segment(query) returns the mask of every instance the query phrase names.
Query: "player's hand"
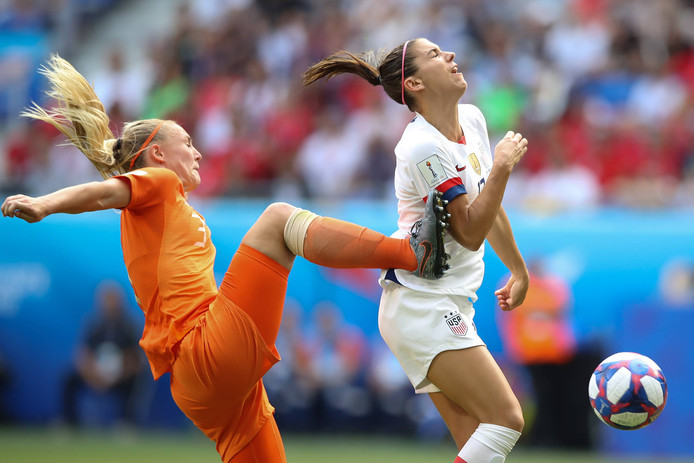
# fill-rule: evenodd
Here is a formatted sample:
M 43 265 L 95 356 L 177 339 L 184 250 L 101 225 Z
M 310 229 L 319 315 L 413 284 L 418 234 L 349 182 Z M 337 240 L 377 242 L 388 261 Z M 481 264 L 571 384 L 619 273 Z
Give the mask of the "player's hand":
M 505 167 L 511 169 L 519 162 L 527 151 L 528 147 L 528 140 L 519 133 L 515 133 L 512 131 L 508 131 L 504 138 L 496 145 L 495 152 L 495 163 L 499 163 Z
M 37 222 L 43 219 L 47 214 L 42 206 L 43 204 L 41 200 L 24 195 L 15 195 L 7 198 L 0 207 L 3 216 L 8 217 L 16 217 L 31 223 Z
M 500 308 L 505 311 L 510 311 L 521 305 L 525 298 L 529 287 L 529 279 L 527 278 L 517 277 L 512 275 L 504 287 L 501 288 L 495 292 Z

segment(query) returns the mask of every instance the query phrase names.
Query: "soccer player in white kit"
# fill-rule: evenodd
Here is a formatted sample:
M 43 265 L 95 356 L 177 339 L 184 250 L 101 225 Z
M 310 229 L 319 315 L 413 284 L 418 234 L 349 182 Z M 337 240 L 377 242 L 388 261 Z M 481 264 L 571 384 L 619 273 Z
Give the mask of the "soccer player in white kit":
M 511 310 L 523 303 L 529 284 L 528 270 L 516 244 L 508 218 L 501 205 L 507 181 L 513 168 L 527 151 L 527 141 L 521 134 L 510 132 L 491 150 L 484 117 L 478 108 L 469 104 L 457 104 L 468 86 L 454 59 L 456 54 L 444 51 L 425 38 L 408 41 L 387 53 L 366 52 L 357 55 L 347 52 L 333 54 L 308 69 L 303 77 L 305 84 L 344 73 L 355 73 L 374 85 L 381 85 L 390 97 L 416 113 L 395 149 L 396 159 L 395 183 L 399 215 L 397 235 L 404 236 L 424 209 L 428 190 L 433 187 L 442 192 L 450 218 L 450 232 L 444 242 L 450 268 L 442 279 L 429 281 L 392 269 L 384 270 L 380 280 L 383 290 L 379 313 L 379 327 L 383 337 L 402 365 L 417 393 L 428 393 L 447 425 L 459 448 L 455 463 L 502 463 L 517 441 L 524 425 L 521 407 L 507 380 L 476 331 L 473 305 L 484 274 L 484 240 L 488 241 L 511 274 L 510 280 L 495 293 L 502 310 Z

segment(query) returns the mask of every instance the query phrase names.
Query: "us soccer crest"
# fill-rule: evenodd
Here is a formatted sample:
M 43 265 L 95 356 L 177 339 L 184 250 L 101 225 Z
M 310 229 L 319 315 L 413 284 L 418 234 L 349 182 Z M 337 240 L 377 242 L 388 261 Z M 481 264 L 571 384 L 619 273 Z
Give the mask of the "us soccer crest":
M 468 160 L 470 164 L 478 175 L 481 175 L 481 166 L 479 161 L 475 153 L 471 153 L 468 157 Z
M 454 335 L 462 337 L 466 335 L 468 331 L 468 327 L 459 311 L 452 311 L 445 315 L 444 314 L 444 319 L 448 327 Z

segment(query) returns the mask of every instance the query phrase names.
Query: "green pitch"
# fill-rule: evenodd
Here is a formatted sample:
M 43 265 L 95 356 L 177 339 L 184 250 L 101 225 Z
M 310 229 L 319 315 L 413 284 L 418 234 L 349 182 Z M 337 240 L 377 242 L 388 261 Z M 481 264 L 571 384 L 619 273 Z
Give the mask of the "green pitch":
M 64 463 L 152 463 L 156 462 L 175 463 L 215 463 L 220 461 L 212 443 L 196 430 L 190 432 L 165 434 L 139 431 L 115 432 L 71 432 L 44 428 L 34 429 L 0 428 L 0 463 L 35 463 L 39 462 Z M 452 444 L 426 444 L 409 440 L 357 437 L 296 436 L 285 433 L 284 439 L 289 463 L 388 463 L 451 463 L 456 455 Z M 507 459 L 507 463 L 642 463 L 655 461 L 651 459 L 624 459 L 577 453 L 528 452 L 521 448 L 516 451 Z M 676 461 L 657 458 L 659 463 Z

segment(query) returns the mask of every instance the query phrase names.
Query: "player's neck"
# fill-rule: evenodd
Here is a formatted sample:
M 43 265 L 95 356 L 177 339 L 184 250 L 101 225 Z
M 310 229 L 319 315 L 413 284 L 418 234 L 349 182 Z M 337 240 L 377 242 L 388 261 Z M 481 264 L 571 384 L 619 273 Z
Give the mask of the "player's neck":
M 433 106 L 429 109 L 425 108 L 421 111 L 422 116 L 434 127 L 449 140 L 457 143 L 462 139 L 464 135 L 459 121 L 457 101 L 456 103 L 438 106 Z

